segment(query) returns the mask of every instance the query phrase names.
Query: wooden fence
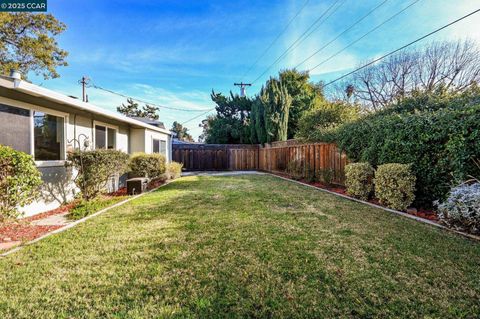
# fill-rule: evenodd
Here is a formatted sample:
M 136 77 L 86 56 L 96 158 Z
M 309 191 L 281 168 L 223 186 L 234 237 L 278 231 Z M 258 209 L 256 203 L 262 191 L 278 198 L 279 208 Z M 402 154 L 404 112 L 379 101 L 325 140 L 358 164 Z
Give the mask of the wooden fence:
M 184 169 L 189 171 L 202 170 L 258 170 L 258 145 L 245 145 L 223 144 L 174 144 L 173 147 L 172 157 L 173 161 L 183 163 Z
M 318 175 L 327 170 L 331 172 L 334 184 L 344 184 L 344 168 L 347 163 L 347 159 L 344 153 L 341 153 L 335 144 L 318 143 L 310 144 L 300 144 L 292 142 L 276 143 L 272 145 L 267 145 L 263 147 L 258 145 L 212 144 L 177 144 L 173 145 L 173 153 L 172 160 L 183 163 L 185 170 L 259 170 L 276 173 L 284 173 L 290 162 L 297 161 L 305 171 L 308 170 Z
M 346 154 L 340 152 L 335 144 L 316 143 L 314 144 L 302 144 L 286 146 L 264 147 L 259 149 L 259 170 L 277 173 L 284 173 L 290 162 L 297 161 L 303 169 L 304 174 L 310 169 L 310 174 L 314 174 L 319 178 L 322 172 L 329 171 L 332 175 L 332 182 L 343 186 L 345 177 L 344 174 L 344 169 L 347 162 Z

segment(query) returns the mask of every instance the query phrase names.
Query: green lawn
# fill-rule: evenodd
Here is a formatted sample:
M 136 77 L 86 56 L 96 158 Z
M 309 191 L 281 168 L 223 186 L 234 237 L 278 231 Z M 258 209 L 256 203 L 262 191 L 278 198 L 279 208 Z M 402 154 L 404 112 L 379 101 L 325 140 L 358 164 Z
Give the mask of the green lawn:
M 180 179 L 156 191 L 97 217 L 66 232 L 48 238 L 0 261 L 0 318 L 93 318 L 234 317 L 293 318 L 371 317 L 475 318 L 480 316 L 480 243 L 401 217 L 269 176 L 189 177 Z

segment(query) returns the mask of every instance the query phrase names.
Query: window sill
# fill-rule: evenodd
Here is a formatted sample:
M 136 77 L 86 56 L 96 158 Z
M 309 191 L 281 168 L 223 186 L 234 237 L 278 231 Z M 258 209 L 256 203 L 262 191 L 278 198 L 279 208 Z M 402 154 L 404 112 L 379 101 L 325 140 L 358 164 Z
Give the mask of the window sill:
M 48 161 L 35 161 L 35 163 L 37 166 L 38 167 L 56 167 L 65 166 L 65 160 L 52 160 Z

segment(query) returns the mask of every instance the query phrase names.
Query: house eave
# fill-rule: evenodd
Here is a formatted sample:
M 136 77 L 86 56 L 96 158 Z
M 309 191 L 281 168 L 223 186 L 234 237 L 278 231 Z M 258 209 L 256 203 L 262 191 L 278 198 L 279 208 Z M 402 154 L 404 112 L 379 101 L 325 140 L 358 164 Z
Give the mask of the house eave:
M 98 115 L 128 124 L 134 127 L 139 127 L 166 134 L 171 135 L 170 131 L 136 120 L 120 114 L 103 109 L 93 104 L 84 102 L 57 92 L 23 81 L 15 81 L 9 77 L 0 76 L 0 86 L 26 94 L 52 101 L 56 103 L 66 105 L 73 108 Z

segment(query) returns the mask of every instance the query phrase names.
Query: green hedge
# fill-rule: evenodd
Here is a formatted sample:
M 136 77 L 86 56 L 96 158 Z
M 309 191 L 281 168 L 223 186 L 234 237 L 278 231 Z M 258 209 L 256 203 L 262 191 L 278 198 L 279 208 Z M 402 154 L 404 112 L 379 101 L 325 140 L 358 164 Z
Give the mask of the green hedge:
M 131 156 L 129 163 L 130 173 L 132 176 L 141 177 L 156 178 L 160 176 L 166 172 L 166 161 L 165 157 L 161 154 L 156 153 L 152 154 L 140 153 L 136 153 Z
M 355 161 L 368 162 L 375 166 L 387 163 L 412 163 L 412 171 L 417 178 L 416 205 L 431 207 L 433 200 L 443 200 L 449 192 L 451 185 L 458 181 L 464 180 L 469 175 L 474 175 L 477 169 L 472 159 L 480 157 L 480 94 L 476 88 L 464 93 L 454 96 L 442 95 L 438 96 L 422 95 L 410 98 L 391 109 L 373 114 L 351 123 L 343 125 L 336 133 L 336 139 L 339 147 L 345 151 L 350 160 Z
M 36 166 L 32 157 L 25 153 L 13 149 L 7 146 L 0 145 L 0 221 L 6 218 L 13 218 L 19 215 L 17 208 L 32 203 L 38 194 L 38 187 L 42 184 L 41 175 Z
M 373 190 L 373 184 L 374 170 L 372 166 L 368 163 L 352 163 L 345 166 L 345 184 L 347 191 L 347 193 L 357 198 L 364 200 L 368 199 Z
M 375 187 L 375 195 L 381 203 L 393 209 L 405 211 L 413 202 L 415 198 L 414 194 L 416 179 L 411 170 L 411 166 L 407 164 L 390 163 L 381 165 L 378 167 L 375 173 L 374 183 Z
M 81 189 L 84 199 L 88 200 L 95 197 L 105 190 L 106 184 L 108 180 L 112 175 L 118 174 L 122 174 L 126 171 L 129 155 L 120 151 L 114 150 L 99 149 L 101 150 L 79 151 L 69 152 L 67 157 L 68 161 L 68 165 L 74 166 L 78 172 L 78 176 L 75 180 L 76 185 Z
M 182 163 L 175 162 L 171 162 L 166 165 L 166 171 L 169 179 L 175 179 L 181 177 L 181 176 L 183 165 Z

